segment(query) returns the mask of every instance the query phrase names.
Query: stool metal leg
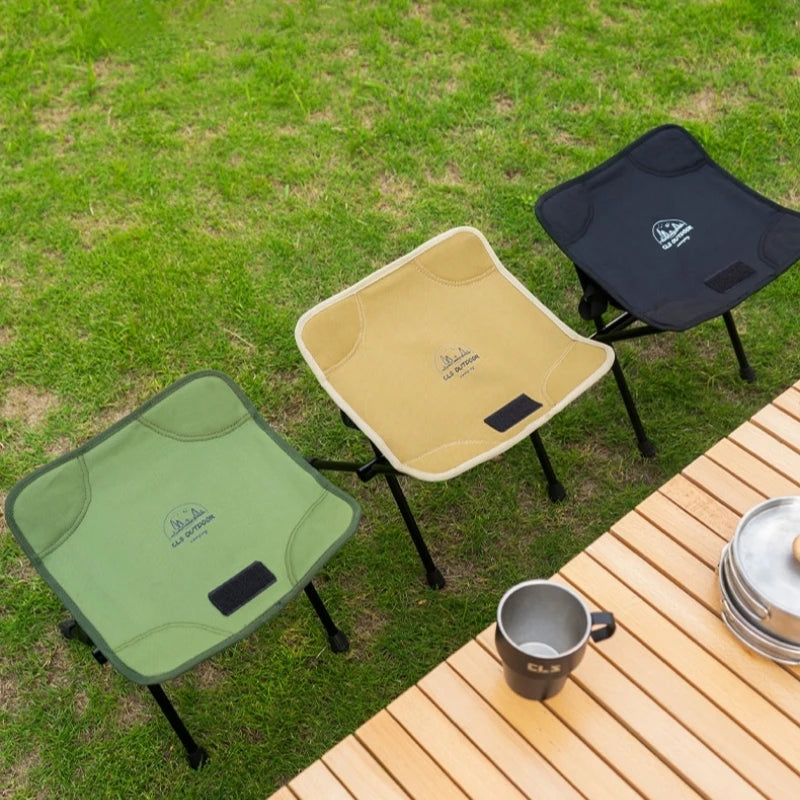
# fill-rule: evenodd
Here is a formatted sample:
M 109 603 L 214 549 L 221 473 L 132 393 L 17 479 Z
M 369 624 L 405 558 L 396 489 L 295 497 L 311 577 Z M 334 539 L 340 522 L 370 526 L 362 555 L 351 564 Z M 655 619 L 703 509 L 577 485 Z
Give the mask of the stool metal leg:
M 305 587 L 304 591 L 321 622 L 327 634 L 331 650 L 335 653 L 339 653 L 346 652 L 349 648 L 349 642 L 346 636 L 334 623 L 327 609 L 312 583 L 310 582 Z
M 554 502 L 558 502 L 562 500 L 567 496 L 563 486 L 558 479 L 556 475 L 538 431 L 537 430 L 530 434 L 530 438 L 546 478 L 548 486 L 548 492 L 550 500 Z
M 612 371 L 636 437 L 638 448 L 642 456 L 650 458 L 655 456 L 656 450 L 651 440 L 647 437 L 632 395 L 629 388 L 615 351 L 615 356 L 612 366 Z M 602 340 L 602 334 L 606 332 L 607 326 L 603 325 L 602 317 L 593 319 L 599 335 L 598 339 Z M 622 315 L 625 320 L 631 315 Z
M 160 684 L 151 684 L 148 688 L 184 747 L 190 767 L 197 770 L 209 760 L 208 752 L 202 747 L 198 746 L 186 727 L 169 699 Z M 94 656 L 100 665 L 106 663 L 106 659 L 94 645 L 91 639 L 72 617 L 59 624 L 60 631 L 65 638 L 75 640 L 92 648 Z
M 656 455 L 655 446 L 646 434 L 631 393 L 628 387 L 624 374 L 616 356 L 612 367 L 612 371 L 636 437 L 638 448 L 642 456 L 650 459 Z
M 209 759 L 207 751 L 203 748 L 197 745 L 169 699 L 160 684 L 152 684 L 147 687 L 158 704 L 186 751 L 188 761 L 192 769 L 200 769 Z
M 756 379 L 756 372 L 749 363 L 733 319 L 732 313 L 729 310 L 722 315 L 735 353 L 739 364 L 740 372 L 740 377 L 747 382 L 752 384 Z
M 434 589 L 440 589 L 444 587 L 445 581 L 441 573 L 435 564 L 424 541 L 401 487 L 396 475 L 392 474 L 385 474 L 384 476 L 390 489 L 426 572 L 426 579 L 430 587 Z

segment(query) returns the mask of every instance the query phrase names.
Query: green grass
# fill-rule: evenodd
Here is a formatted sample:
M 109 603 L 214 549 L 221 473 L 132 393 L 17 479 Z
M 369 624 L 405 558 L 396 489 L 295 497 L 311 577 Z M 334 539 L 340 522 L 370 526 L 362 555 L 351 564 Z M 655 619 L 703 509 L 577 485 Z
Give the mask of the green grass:
M 306 369 L 293 340 L 294 322 L 305 309 L 449 227 L 468 223 L 483 230 L 507 267 L 563 318 L 581 330 L 573 270 L 535 221 L 532 204 L 543 190 L 593 165 L 654 125 L 671 121 L 686 125 L 724 166 L 777 201 L 800 207 L 800 60 L 796 3 L 743 0 L 689 3 L 672 0 L 363 2 L 7 0 L 0 7 L 0 497 L 24 474 L 97 432 L 167 383 L 196 368 L 219 368 L 238 381 L 271 423 L 303 452 L 339 457 L 366 452 Z M 660 457 L 645 463 L 638 456 L 613 381 L 608 377 L 546 427 L 544 435 L 571 497 L 558 507 L 548 503 L 534 454 L 524 445 L 448 484 L 404 483 L 432 549 L 450 583 L 440 594 L 429 591 L 387 490 L 343 476 L 333 478 L 359 499 L 366 513 L 357 535 L 326 569 L 319 586 L 353 645 L 347 656 L 331 655 L 307 604 L 299 600 L 269 626 L 167 686 L 190 728 L 212 753 L 212 763 L 199 774 L 188 771 L 176 740 L 145 691 L 95 664 L 84 647 L 60 640 L 56 626 L 63 612 L 4 527 L 0 531 L 0 797 L 265 797 L 489 623 L 502 590 L 519 579 L 549 575 L 674 473 L 800 376 L 800 276 L 795 269 L 747 302 L 736 317 L 760 381 L 742 384 L 721 322 L 709 323 L 688 333 L 618 347 Z

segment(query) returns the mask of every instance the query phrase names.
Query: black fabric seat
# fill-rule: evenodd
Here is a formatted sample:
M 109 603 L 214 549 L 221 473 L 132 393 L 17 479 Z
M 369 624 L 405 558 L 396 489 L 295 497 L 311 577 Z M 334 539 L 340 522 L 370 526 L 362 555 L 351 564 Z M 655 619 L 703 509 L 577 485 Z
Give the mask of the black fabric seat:
M 677 125 L 664 125 L 648 132 L 601 165 L 544 193 L 536 203 L 536 215 L 543 227 L 574 264 L 584 291 L 579 310 L 584 319 L 595 320 L 597 339 L 608 342 L 665 331 L 683 331 L 714 317 L 723 316 L 738 358 L 742 377 L 752 381 L 755 376 L 742 349 L 730 310 L 776 278 L 800 258 L 800 215 L 758 194 L 715 163 L 692 135 Z M 614 370 L 643 453 L 655 452 L 644 433 L 618 363 Z M 602 318 L 610 303 L 625 313 L 607 324 Z

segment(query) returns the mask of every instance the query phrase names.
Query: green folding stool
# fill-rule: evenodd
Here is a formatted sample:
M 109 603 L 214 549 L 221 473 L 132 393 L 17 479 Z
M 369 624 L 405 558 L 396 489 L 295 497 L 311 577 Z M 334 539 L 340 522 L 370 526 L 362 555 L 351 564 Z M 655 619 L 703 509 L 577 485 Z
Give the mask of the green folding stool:
M 160 685 L 256 630 L 304 589 L 326 630 L 333 651 L 346 651 L 348 640 L 334 624 L 310 580 L 353 533 L 361 513 L 356 501 L 327 481 L 268 426 L 238 386 L 222 373 L 204 370 L 179 380 L 103 433 L 21 480 L 11 491 L 4 506 L 9 527 L 40 574 L 61 599 L 72 617 L 60 625 L 62 633 L 92 646 L 99 663 L 109 662 L 132 681 L 147 685 L 184 746 L 194 769 L 206 761 L 206 751 L 195 743 Z

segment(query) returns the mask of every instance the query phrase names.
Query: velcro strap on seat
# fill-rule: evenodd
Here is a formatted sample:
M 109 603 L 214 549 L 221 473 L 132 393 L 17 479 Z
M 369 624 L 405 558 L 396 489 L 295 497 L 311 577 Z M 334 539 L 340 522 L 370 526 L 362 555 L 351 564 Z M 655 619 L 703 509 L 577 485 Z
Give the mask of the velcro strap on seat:
M 251 600 L 271 585 L 277 581 L 276 577 L 262 562 L 256 561 L 207 594 L 210 601 L 223 615 L 228 616 Z
M 484 419 L 484 422 L 498 432 L 504 432 L 540 408 L 542 404 L 534 400 L 523 393 L 510 402 L 493 413 Z
M 705 280 L 705 284 L 716 292 L 723 293 L 755 274 L 755 270 L 753 268 L 741 261 L 736 261 L 719 271 Z

